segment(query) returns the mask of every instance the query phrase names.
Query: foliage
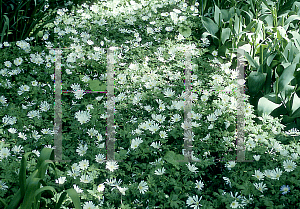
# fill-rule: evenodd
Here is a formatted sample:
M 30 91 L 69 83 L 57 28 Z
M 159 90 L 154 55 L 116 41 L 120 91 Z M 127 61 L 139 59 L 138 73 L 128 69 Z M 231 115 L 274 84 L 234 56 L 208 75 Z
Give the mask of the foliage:
M 33 47 L 30 41 L 3 43 L 0 55 L 1 83 L 1 104 L 0 117 L 2 121 L 0 132 L 5 142 L 0 149 L 1 167 L 11 164 L 11 169 L 17 169 L 21 151 L 37 153 L 45 147 L 53 147 L 53 112 L 54 108 L 53 87 L 56 52 L 47 47 L 69 47 L 62 52 L 62 90 L 94 90 L 104 84 L 106 79 L 107 47 L 114 46 L 122 47 L 115 52 L 114 72 L 115 90 L 115 162 L 106 162 L 105 140 L 107 124 L 107 99 L 105 94 L 73 92 L 62 95 L 63 121 L 63 159 L 72 163 L 58 163 L 55 176 L 50 171 L 44 182 L 53 187 L 58 184 L 60 189 L 73 187 L 79 195 L 83 208 L 196 208 L 231 208 L 241 206 L 246 208 L 287 207 L 298 204 L 299 194 L 299 160 L 300 148 L 297 133 L 283 133 L 283 126 L 279 119 L 265 114 L 257 117 L 247 95 L 241 105 L 245 107 L 245 129 L 244 135 L 246 160 L 256 160 L 252 162 L 235 162 L 236 152 L 237 74 L 235 70 L 237 52 L 231 49 L 246 45 L 247 33 L 255 33 L 262 20 L 250 24 L 252 20 L 243 19 L 242 4 L 225 1 L 216 1 L 205 15 L 199 17 L 200 3 L 188 6 L 184 1 L 142 1 L 138 3 L 126 1 L 99 2 L 93 6 L 85 4 L 71 11 L 60 11 L 55 23 L 46 24 L 44 29 L 51 39 L 44 42 L 38 47 Z M 184 124 L 185 78 L 185 51 L 192 48 L 192 133 L 186 137 Z M 72 208 L 71 198 L 61 201 L 65 193 L 57 193 L 53 196 L 45 192 L 45 196 L 39 198 L 43 208 L 51 208 L 60 202 L 62 208 Z M 17 191 L 18 186 L 8 176 L 12 171 L 1 172 L 0 197 L 12 197 Z M 193 152 L 194 162 L 182 162 L 184 141 L 188 137 L 193 138 Z M 262 63 L 250 51 L 247 56 L 252 64 L 257 67 L 254 79 L 263 79 L 258 69 L 264 73 L 266 68 L 257 66 Z M 260 17 L 260 3 L 252 10 Z M 254 45 L 252 41 L 250 46 L 258 52 L 257 39 Z M 248 82 L 251 93 L 256 87 Z M 60 176 L 56 184 L 50 178 Z M 278 50 L 275 42 L 269 47 Z M 35 161 L 28 161 L 30 165 L 35 165 Z M 270 50 L 263 53 L 269 57 Z M 203 35 L 197 32 L 207 30 Z M 262 182 L 265 187 L 257 185 Z M 79 117 L 80 112 L 86 113 Z M 295 4 L 292 9 L 297 10 Z

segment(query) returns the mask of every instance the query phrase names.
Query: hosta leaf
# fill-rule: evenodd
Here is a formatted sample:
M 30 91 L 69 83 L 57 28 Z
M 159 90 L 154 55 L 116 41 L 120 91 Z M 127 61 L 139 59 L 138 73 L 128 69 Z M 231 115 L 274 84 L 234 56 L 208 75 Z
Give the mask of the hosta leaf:
M 219 8 L 215 5 L 214 19 L 218 26 L 220 27 L 221 21 L 223 19 L 222 14 Z
M 290 82 L 294 77 L 294 74 L 293 76 L 296 66 L 296 64 L 292 64 L 290 65 L 286 68 L 285 68 L 283 72 L 279 78 L 278 89 L 279 87 L 279 92 L 281 92 L 285 87 L 285 86 L 289 84 Z
M 215 35 L 217 33 L 218 29 L 218 25 L 214 23 L 214 21 L 206 17 L 202 17 L 201 19 L 202 23 L 205 28 L 210 34 Z
M 181 34 L 186 38 L 188 38 L 191 34 L 191 29 L 189 27 L 185 26 L 184 27 L 180 27 L 179 30 L 180 34 Z
M 258 115 L 260 116 L 264 113 L 268 115 L 274 110 L 279 107 L 281 106 L 281 104 L 277 104 L 269 100 L 265 97 L 261 97 L 258 102 L 257 111 L 258 109 Z M 270 96 L 275 97 L 275 94 L 274 93 L 271 93 L 267 95 Z
M 231 30 L 230 28 L 224 28 L 222 29 L 221 38 L 222 43 L 223 45 L 226 41 L 227 40 L 228 40 L 230 36 Z
M 266 80 L 266 78 L 267 74 L 265 73 L 258 72 L 254 71 L 252 71 L 249 76 L 248 78 L 248 82 L 249 92 L 255 94 L 257 94 L 261 89 L 263 87 Z

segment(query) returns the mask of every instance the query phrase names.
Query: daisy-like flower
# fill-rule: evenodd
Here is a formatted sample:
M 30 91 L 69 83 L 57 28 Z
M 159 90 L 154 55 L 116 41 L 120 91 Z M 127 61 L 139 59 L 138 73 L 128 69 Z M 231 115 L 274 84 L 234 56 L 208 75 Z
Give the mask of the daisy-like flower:
M 89 76 L 85 75 L 82 79 L 83 82 L 88 82 L 90 80 Z
M 227 166 L 228 170 L 231 170 L 231 168 L 235 167 L 236 163 L 235 161 L 230 161 L 226 163 L 226 168 Z
M 24 140 L 28 139 L 27 138 L 27 136 L 23 133 L 19 132 L 18 137 L 23 139 Z
M 174 114 L 176 115 L 173 115 L 171 119 L 172 123 L 179 122 L 181 120 L 181 116 L 178 114 Z
M 101 163 L 105 162 L 103 161 L 106 160 L 106 156 L 105 158 L 104 154 L 98 154 L 98 156 L 97 154 L 95 158 L 96 162 Z
M 76 178 L 76 177 L 80 175 L 80 172 L 77 170 L 71 169 L 73 170 L 68 170 L 67 172 L 68 174 L 67 175 L 74 178 L 75 180 Z
M 140 138 L 138 136 L 137 138 L 133 139 L 131 143 L 131 147 L 132 149 L 136 149 L 139 145 L 140 144 L 144 141 Z
M 163 92 L 165 95 L 165 97 L 172 97 L 175 93 L 172 89 L 168 88 Z
M 202 198 L 202 197 L 201 195 L 200 200 L 197 194 L 196 196 L 191 197 L 189 196 L 186 202 L 186 204 L 195 209 L 199 209 L 202 205 L 201 206 L 200 202 Z
M 266 184 L 262 184 L 264 183 L 262 182 L 258 184 L 256 183 L 253 184 L 257 190 L 258 190 L 263 193 L 266 189 L 267 191 Z
M 196 187 L 199 191 L 203 189 L 204 185 L 204 183 L 200 180 L 201 181 L 196 180 L 196 181 L 195 185 L 196 183 L 195 189 Z
M 257 178 L 259 180 L 263 180 L 264 178 L 264 173 L 260 172 L 259 170 L 255 170 L 255 174 L 253 176 Z
M 272 178 L 272 174 L 273 175 L 271 170 L 265 170 L 264 173 L 265 176 L 269 178 Z
M 30 89 L 31 88 L 27 85 L 22 85 L 20 88 L 21 91 L 29 91 Z
M 192 172 L 196 173 L 199 172 L 195 170 L 199 169 L 194 165 L 192 163 L 192 166 L 189 162 L 187 165 L 189 170 Z
M 125 195 L 126 190 L 128 190 L 128 188 L 124 188 L 117 186 L 117 189 L 123 194 L 121 195 Z
M 208 121 L 213 122 L 217 120 L 217 118 L 215 114 L 213 113 L 209 115 L 208 114 L 207 119 Z
M 100 192 L 103 192 L 105 188 L 105 185 L 104 184 L 100 184 L 97 186 L 97 190 Z
M 66 180 L 66 177 L 59 177 L 58 180 L 57 178 L 55 182 L 59 184 L 64 184 Z
M 32 137 L 37 140 L 42 136 L 37 134 L 39 133 L 35 130 L 33 130 L 32 133 Z
M 160 141 L 156 142 L 151 142 L 153 143 L 149 146 L 155 147 L 153 148 L 159 149 L 161 145 L 160 142 Z
M 159 135 L 160 135 L 161 138 L 165 139 L 167 137 L 167 133 L 164 131 L 160 131 Z
M 44 112 L 46 112 L 50 109 L 50 105 L 47 101 L 43 101 L 40 106 L 40 110 Z
M 82 193 L 84 191 L 78 187 L 78 186 L 74 184 L 73 187 L 77 193 Z
M 112 172 L 117 169 L 118 169 L 118 166 L 116 161 L 108 161 L 106 165 L 106 169 L 108 169 Z
M 155 173 L 157 175 L 163 175 L 165 172 L 165 168 L 160 169 L 155 170 L 154 174 Z
M 92 137 L 97 135 L 98 134 L 99 134 L 98 130 L 96 130 L 93 128 L 92 128 L 87 131 L 88 135 L 92 138 Z M 101 137 L 102 137 L 102 136 L 101 135 Z M 101 140 L 102 140 L 102 139 L 101 138 Z
M 20 145 L 19 146 L 15 145 L 12 149 L 12 150 L 15 154 L 19 153 L 23 151 L 22 149 L 24 148 Z
M 240 206 L 238 202 L 235 200 L 230 204 L 231 209 L 232 208 L 238 208 Z
M 280 189 L 280 191 L 283 191 L 282 195 L 283 193 L 283 195 L 288 193 L 289 191 L 290 193 L 290 187 L 287 185 L 282 185 Z
M 0 181 L 0 190 L 5 190 L 9 187 L 7 186 L 6 185 L 1 179 Z
M 148 189 L 147 182 L 146 182 L 143 180 L 139 183 L 138 188 L 140 192 L 140 193 L 144 194 Z
M 98 209 L 98 206 L 95 206 L 92 201 L 88 201 L 90 202 L 85 202 L 83 206 L 83 209 Z
M 290 160 L 286 160 L 283 162 L 283 166 L 286 172 L 290 172 L 294 170 L 296 167 L 296 163 Z
M 223 178 L 227 185 L 228 184 L 231 188 L 231 182 L 229 178 L 227 177 L 223 177 Z
M 88 175 L 85 174 L 81 176 L 80 181 L 80 182 L 85 183 L 90 183 L 92 180 L 92 178 Z
M 215 49 L 212 53 L 213 56 L 217 56 L 218 54 L 218 53 Z
M 155 123 L 149 127 L 149 129 L 152 133 L 152 134 L 156 132 L 158 129 L 159 131 L 159 124 Z
M 85 143 L 84 147 L 81 143 L 78 148 L 76 150 L 77 153 L 81 156 L 85 155 L 87 150 L 88 150 L 88 147 Z
M 79 110 L 79 111 L 75 113 L 75 118 L 77 118 L 77 119 L 81 124 L 82 125 L 84 123 L 86 123 L 90 120 L 91 116 L 89 112 L 87 111 L 83 111 Z
M 89 166 L 89 160 L 83 160 L 79 162 L 79 165 L 80 169 L 84 170 L 88 168 Z
M 10 152 L 8 148 L 1 148 L 0 153 L 0 157 L 1 159 L 6 158 L 9 156 L 10 156 Z
M 194 139 L 193 139 L 195 135 L 194 134 L 192 131 L 185 131 L 184 135 L 184 139 L 187 139 L 189 141 L 194 141 Z

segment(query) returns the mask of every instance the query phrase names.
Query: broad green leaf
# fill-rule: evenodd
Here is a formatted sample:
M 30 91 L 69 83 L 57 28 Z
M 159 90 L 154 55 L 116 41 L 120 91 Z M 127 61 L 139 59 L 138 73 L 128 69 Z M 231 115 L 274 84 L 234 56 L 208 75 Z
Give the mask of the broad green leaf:
M 214 23 L 214 21 L 206 17 L 201 17 L 201 19 L 202 23 L 205 28 L 210 34 L 215 35 L 217 33 L 218 29 L 218 25 Z
M 180 34 L 181 34 L 186 38 L 188 38 L 191 34 L 191 29 L 187 26 L 182 26 L 184 27 L 180 27 L 179 30 Z
M 252 32 L 251 28 L 252 29 L 256 24 L 256 21 L 251 21 L 253 22 L 249 23 L 243 31 L 246 32 Z
M 292 114 L 294 114 L 300 107 L 300 99 L 297 95 L 296 92 L 294 95 L 292 107 Z
M 103 83 L 100 87 L 101 82 L 98 80 L 91 80 L 87 83 L 89 83 L 89 88 L 93 91 L 105 91 L 106 87 L 105 83 L 104 85 Z
M 33 202 L 35 197 L 34 195 L 37 189 L 38 190 L 40 187 L 40 178 L 32 178 L 31 181 L 28 182 L 28 187 L 27 185 L 26 191 L 22 204 L 21 208 L 23 209 L 27 209 L 31 208 Z
M 230 28 L 222 28 L 221 39 L 223 45 L 226 41 L 227 40 L 228 40 L 230 36 L 231 30 Z
M 258 102 L 257 111 L 258 109 L 258 114 L 260 117 L 264 113 L 268 115 L 274 110 L 279 107 L 281 106 L 281 104 L 277 104 L 269 100 L 265 97 L 261 97 Z M 273 93 L 271 93 L 267 96 L 275 97 L 275 94 Z
M 294 77 L 294 74 L 293 76 L 296 66 L 296 64 L 292 64 L 290 65 L 286 68 L 285 68 L 283 72 L 279 78 L 278 89 L 279 89 L 279 93 L 289 84 Z
M 248 52 L 245 52 L 245 56 L 248 61 L 250 65 L 256 69 L 260 68 L 259 67 L 258 63 L 250 56 Z
M 222 21 L 221 20 L 223 19 L 221 10 L 215 5 L 214 17 L 215 23 L 218 23 L 216 24 L 220 27 Z
M 262 88 L 263 87 L 266 80 L 267 73 L 263 73 L 255 71 L 252 71 L 249 76 L 248 78 L 248 82 L 249 92 L 255 94 L 257 94 Z
M 234 28 L 235 34 L 239 34 L 242 30 L 242 24 L 240 20 L 237 15 L 236 13 L 235 15 Z
M 286 19 L 285 24 L 286 25 L 287 25 L 291 22 L 295 20 L 300 20 L 300 16 L 298 15 L 292 15 L 287 18 L 289 19 Z

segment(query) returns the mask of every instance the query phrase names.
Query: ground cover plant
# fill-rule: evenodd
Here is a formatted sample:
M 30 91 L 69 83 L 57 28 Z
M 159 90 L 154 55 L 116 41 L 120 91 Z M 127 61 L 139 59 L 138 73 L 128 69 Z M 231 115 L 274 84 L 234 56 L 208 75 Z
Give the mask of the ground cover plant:
M 282 117 L 274 117 L 268 114 L 255 115 L 254 106 L 249 103 L 250 95 L 245 95 L 245 135 L 246 159 L 254 162 L 236 162 L 236 139 L 237 87 L 236 52 L 230 49 L 238 46 L 232 35 L 221 39 L 222 44 L 229 42 L 228 50 L 223 51 L 213 42 L 219 38 L 210 32 L 205 22 L 217 17 L 208 13 L 201 16 L 201 2 L 173 1 L 100 1 L 94 5 L 83 4 L 74 10 L 58 9 L 56 20 L 45 26 L 42 45 L 32 47 L 33 37 L 22 41 L 1 43 L 0 64 L 1 139 L 0 150 L 0 205 L 7 208 L 15 201 L 15 197 L 25 179 L 32 179 L 36 171 L 42 174 L 35 181 L 42 189 L 29 197 L 35 200 L 31 208 L 54 208 L 62 203 L 61 208 L 73 208 L 77 206 L 72 187 L 79 196 L 82 208 L 285 208 L 299 208 L 299 160 L 300 148 L 297 128 L 287 132 L 281 121 Z M 63 120 L 63 159 L 71 162 L 54 162 L 45 170 L 40 161 L 27 153 L 33 152 L 39 157 L 44 152 L 52 153 L 53 144 L 54 86 L 55 51 L 46 47 L 65 47 L 62 53 L 62 90 L 87 90 L 89 80 L 98 80 L 102 83 L 106 82 L 107 48 L 112 46 L 123 47 L 115 52 L 115 123 L 116 127 L 115 162 L 106 162 L 106 126 L 107 96 L 103 94 L 77 92 L 62 96 Z M 191 50 L 192 60 L 192 134 L 184 136 L 184 86 L 185 50 Z M 199 162 L 177 162 L 181 157 L 185 137 L 193 139 L 193 158 Z M 243 24 L 230 29 L 242 31 L 248 26 Z M 211 6 L 210 11 L 216 11 L 221 4 Z M 251 58 L 248 65 L 255 65 Z M 294 58 L 300 52 L 294 50 Z M 297 3 L 293 8 L 297 14 Z

